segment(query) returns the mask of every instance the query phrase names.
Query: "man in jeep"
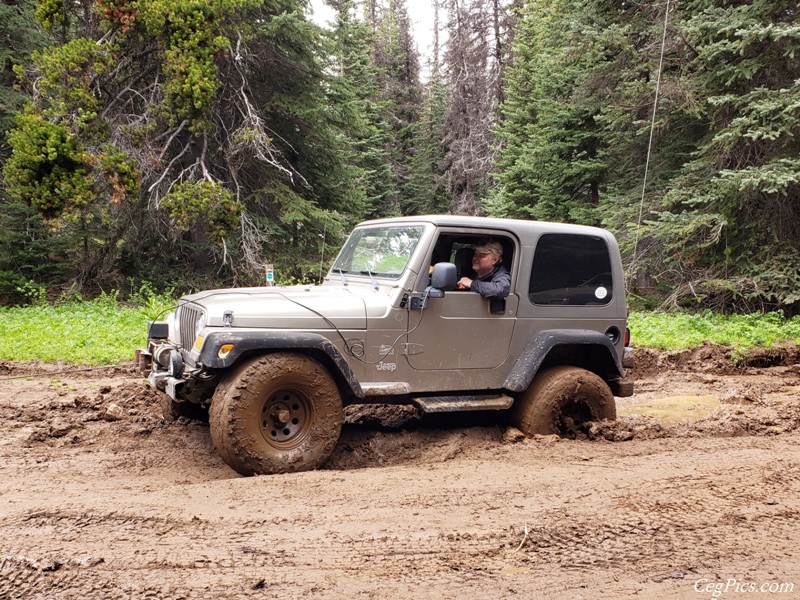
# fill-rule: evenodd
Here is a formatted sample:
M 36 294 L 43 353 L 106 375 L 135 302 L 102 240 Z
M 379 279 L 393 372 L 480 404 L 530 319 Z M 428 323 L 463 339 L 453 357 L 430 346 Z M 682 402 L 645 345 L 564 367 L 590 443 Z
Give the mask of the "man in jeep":
M 473 291 L 487 298 L 504 298 L 509 295 L 511 284 L 511 278 L 507 268 L 503 265 L 502 256 L 502 245 L 498 240 L 487 238 L 479 242 L 474 249 L 472 261 L 472 268 L 476 275 L 475 279 L 464 276 L 458 282 L 458 288 Z
M 616 418 L 615 398 L 633 394 L 633 381 L 625 376 L 629 360 L 625 275 L 617 243 L 610 232 L 587 226 L 451 215 L 428 215 L 373 220 L 356 225 L 321 285 L 277 286 L 202 291 L 181 297 L 175 312 L 149 326 L 147 347 L 138 352 L 139 365 L 151 385 L 161 392 L 165 419 L 207 413 L 212 441 L 223 460 L 243 475 L 289 472 L 320 467 L 334 449 L 341 431 L 345 407 L 358 404 L 412 404 L 421 412 L 500 411 L 525 434 L 568 434 L 590 422 Z M 477 250 L 474 275 L 459 258 Z M 461 276 L 475 293 L 455 292 Z M 483 296 L 492 285 L 500 296 Z

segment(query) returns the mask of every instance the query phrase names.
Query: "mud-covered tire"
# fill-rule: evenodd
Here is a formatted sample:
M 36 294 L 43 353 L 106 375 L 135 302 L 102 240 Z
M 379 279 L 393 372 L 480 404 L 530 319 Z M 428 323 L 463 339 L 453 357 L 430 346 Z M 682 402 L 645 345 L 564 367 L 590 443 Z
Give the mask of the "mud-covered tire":
M 190 402 L 178 402 L 174 400 L 166 394 L 161 394 L 160 402 L 162 415 L 165 421 L 169 422 L 173 422 L 182 417 L 191 420 L 208 422 L 208 411 L 204 406 Z
M 514 425 L 527 435 L 539 434 L 544 435 L 556 434 L 561 435 L 575 434 L 583 424 L 592 421 L 616 419 L 616 409 L 614 397 L 608 385 L 597 375 L 584 369 L 572 366 L 558 366 L 543 370 L 537 374 L 527 391 L 516 400 L 512 409 L 512 420 Z
M 331 375 L 320 363 L 309 357 L 300 354 L 276 353 L 254 358 L 244 363 L 222 381 L 215 392 L 209 414 L 210 429 L 212 440 L 219 454 L 228 465 L 241 474 L 246 475 L 280 473 L 314 469 L 322 465 L 332 452 L 341 432 L 344 411 L 340 393 Z

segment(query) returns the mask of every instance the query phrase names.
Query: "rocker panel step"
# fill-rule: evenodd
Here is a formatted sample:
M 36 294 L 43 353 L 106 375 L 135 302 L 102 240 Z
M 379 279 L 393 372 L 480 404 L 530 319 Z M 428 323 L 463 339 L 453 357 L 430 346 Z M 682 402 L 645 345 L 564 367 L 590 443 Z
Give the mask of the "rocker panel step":
M 504 410 L 511 407 L 514 400 L 511 396 L 505 395 L 495 395 L 491 396 L 455 396 L 423 397 L 413 398 L 412 403 L 425 413 L 436 413 L 470 411 L 495 410 Z

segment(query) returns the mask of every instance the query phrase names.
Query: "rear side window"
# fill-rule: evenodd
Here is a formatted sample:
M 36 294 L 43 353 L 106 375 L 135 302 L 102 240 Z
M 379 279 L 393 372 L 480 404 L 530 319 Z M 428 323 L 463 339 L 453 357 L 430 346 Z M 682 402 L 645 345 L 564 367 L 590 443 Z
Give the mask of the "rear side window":
M 545 234 L 540 237 L 536 247 L 532 268 L 529 290 L 530 301 L 538 305 L 605 305 L 611 301 L 613 286 L 608 248 L 604 240 L 598 237 L 569 234 Z

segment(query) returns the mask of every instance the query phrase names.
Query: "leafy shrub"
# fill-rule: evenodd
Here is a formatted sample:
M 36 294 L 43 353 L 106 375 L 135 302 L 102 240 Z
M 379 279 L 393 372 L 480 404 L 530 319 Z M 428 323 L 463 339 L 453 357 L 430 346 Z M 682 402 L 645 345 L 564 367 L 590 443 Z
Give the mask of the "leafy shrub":
M 163 313 L 175 302 L 165 294 L 156 294 L 144 283 L 136 296 L 139 306 L 129 306 L 119 301 L 119 292 L 106 293 L 95 299 L 87 301 L 74 300 L 52 305 L 42 303 L 26 307 L 0 307 L 0 360 L 61 362 L 73 364 L 104 365 L 132 361 L 135 349 L 146 344 L 147 323 Z
M 632 312 L 629 317 L 629 323 L 632 333 L 632 344 L 665 350 L 679 350 L 710 343 L 725 345 L 740 351 L 754 346 L 770 347 L 782 341 L 800 339 L 800 317 L 786 318 L 779 311 L 762 314 L 725 315 L 705 311 L 698 313 Z

